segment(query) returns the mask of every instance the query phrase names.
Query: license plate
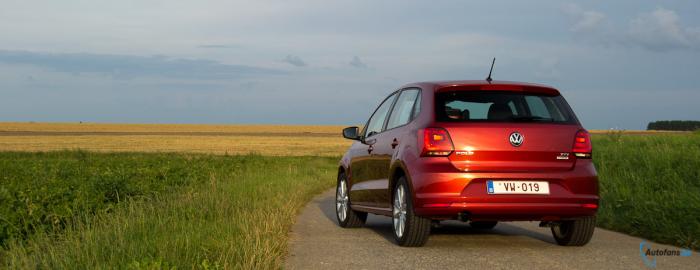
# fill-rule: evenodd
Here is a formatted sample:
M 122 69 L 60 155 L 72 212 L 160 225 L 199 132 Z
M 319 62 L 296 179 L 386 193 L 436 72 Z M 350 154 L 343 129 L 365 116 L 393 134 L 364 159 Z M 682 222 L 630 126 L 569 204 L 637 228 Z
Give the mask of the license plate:
M 549 189 L 548 182 L 544 181 L 487 181 L 487 190 L 488 194 L 549 194 Z

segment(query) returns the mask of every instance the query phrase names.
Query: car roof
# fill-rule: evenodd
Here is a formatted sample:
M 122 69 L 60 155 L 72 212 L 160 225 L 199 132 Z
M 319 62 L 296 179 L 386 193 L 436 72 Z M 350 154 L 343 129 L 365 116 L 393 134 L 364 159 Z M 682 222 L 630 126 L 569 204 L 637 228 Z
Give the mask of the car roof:
M 493 81 L 489 82 L 485 80 L 457 80 L 453 81 L 435 81 L 419 82 L 406 85 L 401 88 L 414 87 L 418 87 L 424 89 L 431 89 L 436 92 L 449 91 L 508 91 L 523 92 L 538 93 L 550 95 L 558 95 L 560 94 L 558 90 L 550 86 L 539 84 L 509 81 Z

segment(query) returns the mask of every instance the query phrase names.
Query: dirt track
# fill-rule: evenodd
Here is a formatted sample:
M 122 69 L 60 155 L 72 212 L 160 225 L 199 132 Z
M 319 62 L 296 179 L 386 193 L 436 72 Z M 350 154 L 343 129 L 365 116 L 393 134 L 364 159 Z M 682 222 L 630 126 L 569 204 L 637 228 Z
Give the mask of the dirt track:
M 305 207 L 291 233 L 289 252 L 285 265 L 286 269 L 552 269 L 650 269 L 643 262 L 640 255 L 640 244 L 642 239 L 598 228 L 591 242 L 583 247 L 562 247 L 555 244 L 548 228 L 540 228 L 536 222 L 520 222 L 500 223 L 495 229 L 483 231 L 471 229 L 467 224 L 459 222 L 445 222 L 441 228 L 433 229 L 430 239 L 426 246 L 418 248 L 403 248 L 395 245 L 392 238 L 390 218 L 370 215 L 365 228 L 351 229 L 340 228 L 336 222 L 334 204 L 334 190 L 329 190 L 316 198 Z M 657 269 L 697 269 L 700 264 L 700 254 L 694 251 L 690 257 L 657 257 Z M 653 249 L 678 249 L 671 246 L 649 243 Z

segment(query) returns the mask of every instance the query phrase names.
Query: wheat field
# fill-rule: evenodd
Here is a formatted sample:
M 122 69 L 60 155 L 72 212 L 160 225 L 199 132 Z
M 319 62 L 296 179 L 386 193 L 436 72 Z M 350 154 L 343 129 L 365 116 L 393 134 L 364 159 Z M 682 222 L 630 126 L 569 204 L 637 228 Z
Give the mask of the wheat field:
M 0 122 L 0 151 L 17 151 L 30 152 L 72 150 L 83 150 L 97 152 L 163 152 L 229 154 L 246 154 L 253 153 L 269 156 L 341 156 L 352 142 L 341 137 L 342 126 L 318 125 L 226 125 L 204 124 L 118 124 L 96 123 L 46 123 L 24 122 Z M 606 134 L 613 133 L 631 135 L 645 135 L 678 132 L 644 131 L 590 130 L 594 134 Z
M 203 133 L 207 132 L 230 133 L 314 133 L 327 134 L 331 133 L 339 135 L 341 131 L 345 126 L 321 125 L 270 125 L 260 124 L 240 125 L 228 124 L 230 125 L 216 124 L 148 124 L 116 123 L 75 123 L 69 122 L 65 123 L 35 122 L 0 122 L 0 132 L 17 131 L 48 132 L 148 132 L 152 133 L 167 132 L 182 132 Z
M 0 124 L 0 151 L 26 151 L 30 152 L 68 150 L 82 150 L 100 152 L 168 152 L 230 154 L 243 154 L 254 153 L 273 156 L 340 156 L 352 142 L 341 137 L 342 126 L 284 125 L 212 125 L 190 124 L 119 124 L 75 123 L 30 123 L 6 122 Z

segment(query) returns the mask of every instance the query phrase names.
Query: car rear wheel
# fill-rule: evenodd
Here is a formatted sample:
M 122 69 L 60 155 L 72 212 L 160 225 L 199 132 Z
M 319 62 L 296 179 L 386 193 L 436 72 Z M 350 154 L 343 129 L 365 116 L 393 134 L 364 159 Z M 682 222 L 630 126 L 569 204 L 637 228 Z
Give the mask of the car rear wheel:
M 338 222 L 340 226 L 346 228 L 361 227 L 365 222 L 367 218 L 367 212 L 359 212 L 351 209 L 347 181 L 344 173 L 341 173 L 338 178 L 336 193 L 336 215 Z
M 411 192 L 405 177 L 401 177 L 394 188 L 393 193 L 392 216 L 393 234 L 395 239 L 400 246 L 411 247 L 423 246 L 427 242 L 430 231 L 431 224 L 431 220 L 423 217 L 416 216 L 413 211 Z
M 557 225 L 551 227 L 551 231 L 557 243 L 563 246 L 582 246 L 588 243 L 592 237 L 593 233 L 594 233 L 596 220 L 595 216 L 590 216 L 575 220 L 565 221 Z
M 498 222 L 496 221 L 472 221 L 469 223 L 472 228 L 477 229 L 484 229 L 482 230 L 492 229 L 496 226 Z

